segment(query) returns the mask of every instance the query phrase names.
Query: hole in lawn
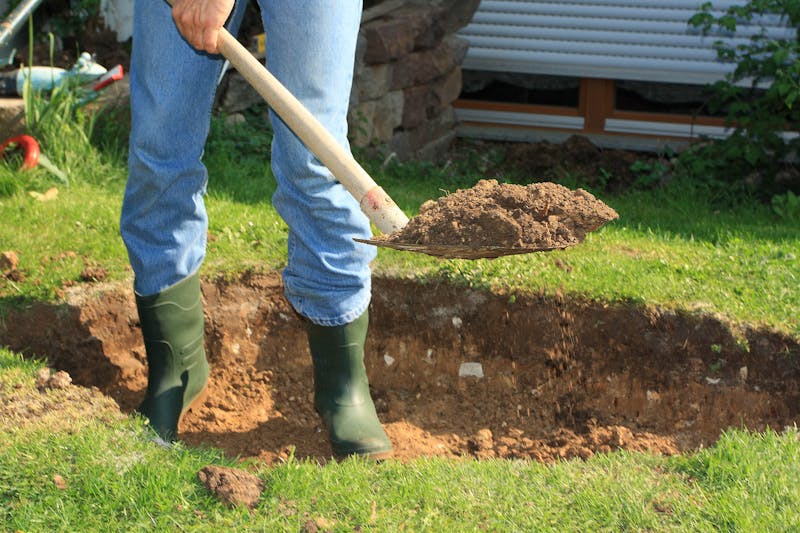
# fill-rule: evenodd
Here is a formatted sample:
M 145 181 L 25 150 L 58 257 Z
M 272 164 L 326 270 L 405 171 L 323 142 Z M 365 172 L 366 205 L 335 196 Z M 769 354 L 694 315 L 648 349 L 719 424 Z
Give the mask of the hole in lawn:
M 442 284 L 419 285 L 413 281 L 377 278 L 374 284 L 367 366 L 378 411 L 401 459 L 424 455 L 526 458 L 547 461 L 621 449 L 674 453 L 712 444 L 727 427 L 780 430 L 796 422 L 800 408 L 800 345 L 791 337 L 752 327 L 733 328 L 714 318 L 625 305 L 613 306 L 549 296 L 509 297 Z M 256 456 L 271 462 L 288 455 L 293 446 L 297 457 L 330 457 L 329 443 L 312 406 L 310 360 L 303 326 L 284 299 L 278 274 L 249 274 L 236 281 L 205 282 L 207 345 L 212 368 L 209 400 L 183 419 L 181 438 L 189 444 L 218 446 L 233 455 Z M 47 357 L 51 366 L 69 372 L 77 384 L 97 387 L 117 401 L 124 412 L 132 412 L 143 394 L 147 372 L 133 299 L 127 287 L 107 286 L 69 294 L 67 306 L 39 305 L 10 314 L 0 326 L 0 343 L 22 352 Z M 458 375 L 481 369 L 483 377 Z

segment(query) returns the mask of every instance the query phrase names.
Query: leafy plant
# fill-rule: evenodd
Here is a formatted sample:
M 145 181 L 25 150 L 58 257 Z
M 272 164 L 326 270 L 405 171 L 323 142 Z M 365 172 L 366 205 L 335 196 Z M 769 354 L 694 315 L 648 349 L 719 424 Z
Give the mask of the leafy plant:
M 729 41 L 717 41 L 714 45 L 721 60 L 736 64 L 735 69 L 722 80 L 712 85 L 712 96 L 708 105 L 711 112 L 723 111 L 733 132 L 728 138 L 697 146 L 681 155 L 683 166 L 694 175 L 714 185 L 733 184 L 737 189 L 757 192 L 765 199 L 793 188 L 800 189 L 800 175 L 789 159 L 800 150 L 800 138 L 784 136 L 784 131 L 800 131 L 800 60 L 800 30 L 796 30 L 791 38 L 771 39 L 763 28 L 741 44 L 733 44 Z M 778 16 L 792 28 L 800 28 L 800 3 L 795 0 L 750 0 L 744 4 L 731 6 L 720 15 L 713 14 L 711 1 L 706 3 L 688 22 L 708 34 L 715 28 L 723 34 L 730 35 L 743 23 L 757 23 L 761 17 Z M 697 159 L 703 159 L 708 163 L 704 164 Z
M 79 35 L 93 29 L 99 25 L 100 15 L 100 0 L 69 0 L 66 2 L 59 3 L 51 7 L 51 12 L 48 17 L 47 21 L 50 30 L 60 37 L 70 37 Z
M 795 194 L 791 191 L 787 191 L 786 193 L 773 196 L 771 203 L 774 212 L 784 221 L 789 222 L 800 223 L 800 196 Z
M 632 187 L 638 189 L 646 189 L 657 185 L 665 181 L 669 173 L 669 164 L 665 161 L 660 159 L 650 161 L 638 160 L 633 163 L 630 168 L 635 176 L 635 180 Z

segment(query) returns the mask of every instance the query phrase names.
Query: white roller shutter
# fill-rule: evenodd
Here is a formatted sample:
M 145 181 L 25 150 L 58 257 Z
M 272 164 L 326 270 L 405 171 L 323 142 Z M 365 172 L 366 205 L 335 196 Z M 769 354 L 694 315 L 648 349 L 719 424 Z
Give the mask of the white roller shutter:
M 735 36 L 719 34 L 703 36 L 687 22 L 698 10 L 703 0 L 570 0 L 546 2 L 522 0 L 483 0 L 470 24 L 458 33 L 471 44 L 463 65 L 464 69 L 680 83 L 705 84 L 722 78 L 734 66 L 718 61 L 713 45 L 715 41 L 722 39 L 735 44 L 745 42 L 763 26 L 771 38 L 793 38 L 796 32 L 776 16 L 764 17 L 757 25 L 740 27 Z M 742 3 L 735 0 L 714 0 L 713 6 L 720 13 L 729 6 Z

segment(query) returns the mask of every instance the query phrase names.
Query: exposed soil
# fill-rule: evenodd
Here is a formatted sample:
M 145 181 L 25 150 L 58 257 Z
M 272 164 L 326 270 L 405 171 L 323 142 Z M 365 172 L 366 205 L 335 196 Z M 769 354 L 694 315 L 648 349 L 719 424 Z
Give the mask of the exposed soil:
M 121 43 L 117 42 L 115 33 L 110 30 L 89 28 L 78 36 L 63 38 L 61 46 L 51 51 L 49 43 L 34 43 L 33 52 L 33 65 L 40 66 L 52 66 L 60 68 L 69 69 L 73 67 L 79 56 L 84 51 L 90 53 L 100 65 L 110 69 L 117 65 L 122 65 L 124 72 L 128 73 L 130 65 L 130 42 Z M 13 65 L 7 68 L 20 68 L 29 64 L 30 53 L 27 44 L 18 50 L 14 57 Z
M 513 171 L 523 176 L 537 176 L 539 180 L 559 181 L 578 176 L 585 186 L 590 186 L 595 190 L 604 190 L 615 194 L 627 189 L 637 181 L 637 175 L 631 167 L 637 162 L 651 163 L 659 159 L 655 154 L 614 149 L 603 149 L 593 144 L 588 138 L 574 134 L 561 144 L 544 141 L 532 143 L 509 143 L 502 163 L 503 171 Z
M 421 285 L 407 280 L 377 278 L 375 282 L 366 363 L 377 408 L 401 461 L 420 456 L 526 458 L 545 462 L 623 449 L 672 454 L 712 444 L 726 427 L 781 430 L 800 418 L 800 347 L 794 339 L 770 331 L 734 326 L 713 318 L 624 305 L 617 306 L 538 295 L 514 297 L 440 284 Z M 207 323 L 207 349 L 212 368 L 209 399 L 182 421 L 181 438 L 190 445 L 214 445 L 235 456 L 256 457 L 269 463 L 286 458 L 294 448 L 296 457 L 326 461 L 332 455 L 326 434 L 313 408 L 310 359 L 303 326 L 283 297 L 278 274 L 249 274 L 236 281 L 205 281 L 203 286 Z M 145 359 L 133 298 L 128 287 L 83 284 L 69 289 L 65 305 L 37 304 L 26 310 L 12 312 L 0 327 L 0 343 L 20 352 L 47 357 L 51 366 L 69 373 L 75 385 L 94 386 L 117 402 L 123 413 L 131 413 L 143 396 L 146 378 Z
M 548 182 L 533 183 L 526 186 L 490 180 L 479 180 L 475 186 L 426 202 L 420 207 L 418 215 L 411 219 L 406 227 L 385 237 L 388 242 L 431 245 L 458 245 L 477 248 L 488 246 L 549 250 L 571 246 L 583 241 L 586 234 L 619 217 L 615 211 L 589 193 L 581 189 L 573 191 L 561 185 Z

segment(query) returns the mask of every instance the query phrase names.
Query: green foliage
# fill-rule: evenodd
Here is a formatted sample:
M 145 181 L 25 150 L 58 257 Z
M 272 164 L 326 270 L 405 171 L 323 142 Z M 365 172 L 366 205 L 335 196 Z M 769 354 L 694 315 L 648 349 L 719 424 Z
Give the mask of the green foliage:
M 800 223 L 800 196 L 796 195 L 792 191 L 788 191 L 784 194 L 776 195 L 772 198 L 771 203 L 774 212 L 785 222 Z
M 47 20 L 53 32 L 61 37 L 66 37 L 77 36 L 98 25 L 100 17 L 100 0 L 68 0 L 67 2 L 61 3 L 54 7 L 49 15 Z
M 694 178 L 705 180 L 715 188 L 731 186 L 734 194 L 744 191 L 754 192 L 766 199 L 792 188 L 800 190 L 800 173 L 790 167 L 787 173 L 795 179 L 785 180 L 790 158 L 800 147 L 800 138 L 788 139 L 781 134 L 786 130 L 800 131 L 800 106 L 796 105 L 800 96 L 800 30 L 795 32 L 793 38 L 771 39 L 761 30 L 741 45 L 717 40 L 715 47 L 721 60 L 736 64 L 735 69 L 723 80 L 712 85 L 712 97 L 708 104 L 711 112 L 726 112 L 727 122 L 735 130 L 729 138 L 697 146 L 681 155 L 680 160 Z M 792 28 L 800 27 L 800 3 L 795 0 L 750 0 L 745 4 L 732 6 L 720 15 L 714 15 L 711 2 L 703 4 L 700 12 L 690 19 L 690 24 L 708 34 L 716 27 L 719 34 L 730 35 L 743 23 L 757 22 L 761 16 L 778 16 Z
M 633 173 L 636 177 L 634 181 L 631 185 L 631 188 L 637 190 L 648 189 L 665 182 L 670 172 L 670 166 L 667 159 L 661 158 L 648 161 L 638 160 L 633 163 L 630 168 Z M 671 152 L 666 156 L 672 157 Z

